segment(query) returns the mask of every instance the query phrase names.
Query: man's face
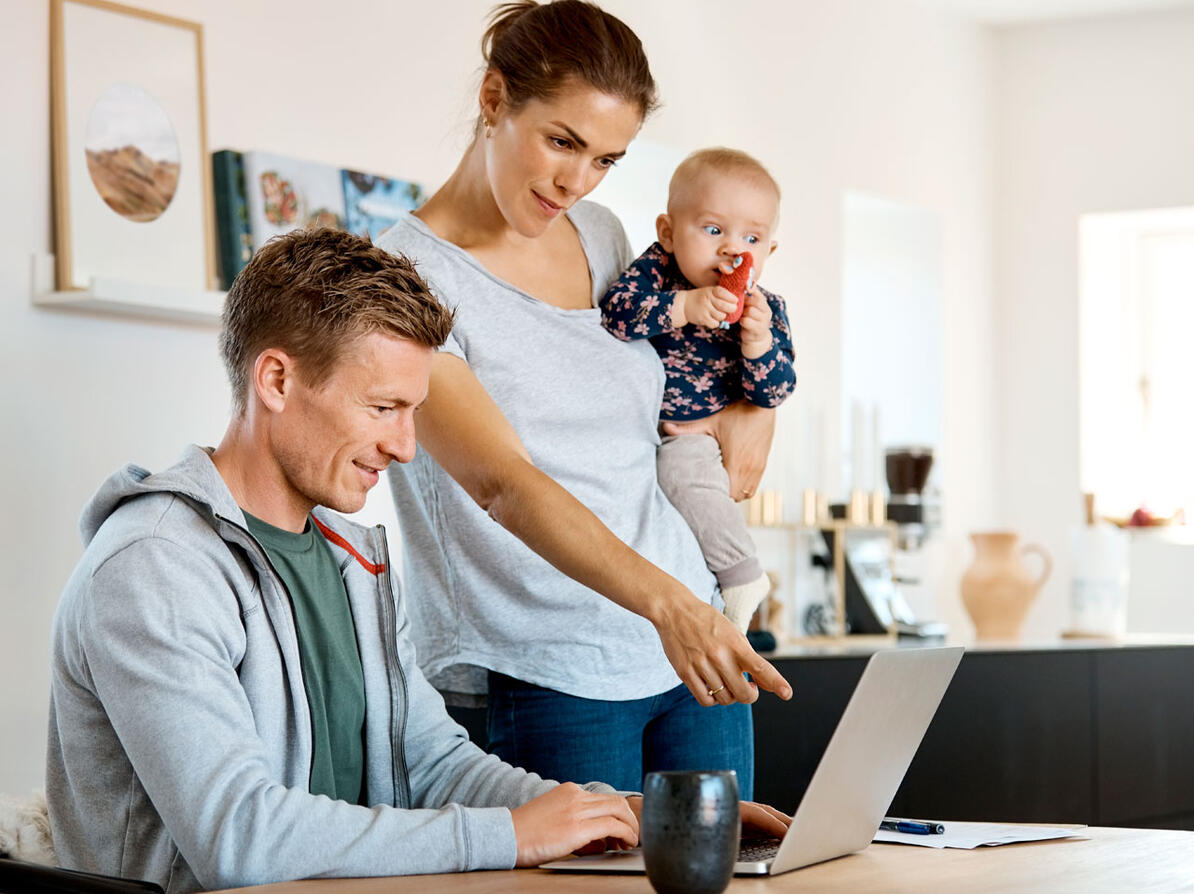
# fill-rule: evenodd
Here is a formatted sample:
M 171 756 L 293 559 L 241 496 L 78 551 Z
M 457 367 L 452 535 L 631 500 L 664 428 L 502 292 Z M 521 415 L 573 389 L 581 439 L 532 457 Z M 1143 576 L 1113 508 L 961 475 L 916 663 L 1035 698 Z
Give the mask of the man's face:
M 776 246 L 771 238 L 778 215 L 778 202 L 772 189 L 754 179 L 708 170 L 702 172 L 677 195 L 671 196 L 668 215 L 662 215 L 658 223 L 660 242 L 664 249 L 673 254 L 681 272 L 695 287 L 717 285 L 722 269 L 727 269 L 736 255 L 749 250 L 754 260 L 754 281 L 760 280 L 765 262 Z
M 285 403 L 271 427 L 271 445 L 296 505 L 305 505 L 304 513 L 317 504 L 348 514 L 364 507 L 367 491 L 379 481 L 379 473 L 393 461 L 408 463 L 416 453 L 414 413 L 427 394 L 433 350 L 413 342 L 380 333 L 369 333 L 348 346 L 329 378 L 316 389 L 304 384 L 300 375 L 291 382 Z

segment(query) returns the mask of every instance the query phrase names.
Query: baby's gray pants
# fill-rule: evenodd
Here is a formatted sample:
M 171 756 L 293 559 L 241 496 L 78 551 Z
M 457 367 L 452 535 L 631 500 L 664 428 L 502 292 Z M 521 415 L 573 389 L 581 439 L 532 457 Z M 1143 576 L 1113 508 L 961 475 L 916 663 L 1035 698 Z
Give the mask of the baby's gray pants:
M 762 576 L 763 572 L 744 517 L 729 494 L 729 476 L 723 465 L 719 444 L 711 435 L 663 435 L 657 458 L 659 483 L 665 494 L 694 532 L 709 569 L 715 574 L 722 589 L 748 583 Z

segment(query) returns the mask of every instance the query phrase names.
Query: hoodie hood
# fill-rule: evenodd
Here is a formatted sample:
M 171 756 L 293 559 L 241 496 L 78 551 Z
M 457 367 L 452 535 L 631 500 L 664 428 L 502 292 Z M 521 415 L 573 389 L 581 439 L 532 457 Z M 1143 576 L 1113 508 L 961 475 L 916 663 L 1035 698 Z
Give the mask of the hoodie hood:
M 243 515 L 211 459 L 212 449 L 190 444 L 183 452 L 176 464 L 159 474 L 130 463 L 107 478 L 86 505 L 80 517 L 79 528 L 84 546 L 89 545 L 107 519 L 128 501 L 157 494 L 171 494 L 185 499 L 213 523 L 217 515 L 244 525 Z

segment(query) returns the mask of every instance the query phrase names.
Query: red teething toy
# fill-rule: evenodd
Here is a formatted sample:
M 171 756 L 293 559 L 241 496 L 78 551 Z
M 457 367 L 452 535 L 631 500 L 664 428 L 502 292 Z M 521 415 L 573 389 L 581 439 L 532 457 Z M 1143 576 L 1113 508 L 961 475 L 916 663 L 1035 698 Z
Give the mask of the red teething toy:
M 734 269 L 729 273 L 721 273 L 719 285 L 735 295 L 737 302 L 736 308 L 727 316 L 722 325 L 727 328 L 729 324 L 737 323 L 743 314 L 746 294 L 753 284 L 753 255 L 747 250 L 736 257 Z

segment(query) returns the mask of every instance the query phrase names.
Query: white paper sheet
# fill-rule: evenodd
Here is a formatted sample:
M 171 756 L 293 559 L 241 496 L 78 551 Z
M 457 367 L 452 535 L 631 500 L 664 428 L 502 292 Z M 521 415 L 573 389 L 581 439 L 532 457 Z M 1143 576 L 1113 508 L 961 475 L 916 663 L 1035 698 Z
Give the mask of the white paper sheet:
M 1030 826 L 941 820 L 945 827 L 944 834 L 920 835 L 879 830 L 873 840 L 878 843 L 906 844 L 934 848 L 948 848 L 971 849 L 983 846 L 995 846 L 1012 843 L 1069 838 L 1086 838 L 1082 830 L 1086 828 Z

